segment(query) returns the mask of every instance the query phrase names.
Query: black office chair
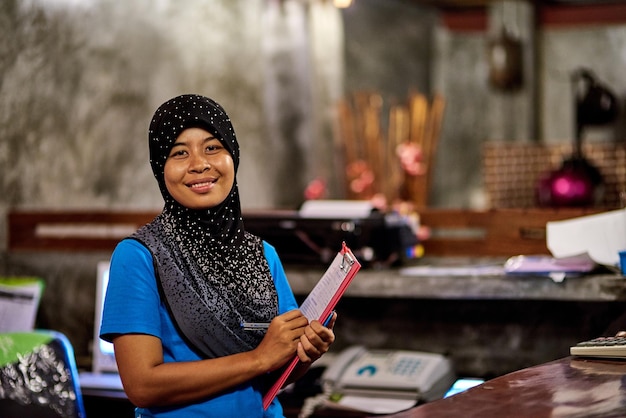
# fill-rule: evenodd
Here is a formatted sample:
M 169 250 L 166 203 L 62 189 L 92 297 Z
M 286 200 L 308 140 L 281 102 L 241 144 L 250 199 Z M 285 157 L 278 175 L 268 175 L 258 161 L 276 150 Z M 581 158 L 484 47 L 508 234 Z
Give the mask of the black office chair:
M 0 333 L 0 417 L 9 418 L 85 418 L 86 416 L 79 384 L 73 348 L 66 336 L 59 332 L 47 330 L 38 330 L 30 332 Z

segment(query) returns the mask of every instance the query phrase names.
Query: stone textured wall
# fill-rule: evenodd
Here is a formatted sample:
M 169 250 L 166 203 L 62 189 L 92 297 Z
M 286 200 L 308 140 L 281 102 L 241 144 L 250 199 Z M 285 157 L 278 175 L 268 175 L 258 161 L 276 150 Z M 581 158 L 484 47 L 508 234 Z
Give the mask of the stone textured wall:
M 242 163 L 238 177 L 245 207 L 297 206 L 301 201 L 304 187 L 320 170 L 328 173 L 328 156 L 316 150 L 332 150 L 330 108 L 341 94 L 343 61 L 338 44 L 341 22 L 338 11 L 327 3 L 306 6 L 300 2 L 189 0 L 183 8 L 176 2 L 94 0 L 89 2 L 6 0 L 0 6 L 0 43 L 2 52 L 0 64 L 0 208 L 2 237 L 5 231 L 4 216 L 7 208 L 102 208 L 107 209 L 160 208 L 161 198 L 148 164 L 147 127 L 155 107 L 176 94 L 196 92 L 215 98 L 230 114 L 242 148 Z M 327 31 L 319 30 L 321 19 Z M 325 71 L 314 71 L 323 64 Z

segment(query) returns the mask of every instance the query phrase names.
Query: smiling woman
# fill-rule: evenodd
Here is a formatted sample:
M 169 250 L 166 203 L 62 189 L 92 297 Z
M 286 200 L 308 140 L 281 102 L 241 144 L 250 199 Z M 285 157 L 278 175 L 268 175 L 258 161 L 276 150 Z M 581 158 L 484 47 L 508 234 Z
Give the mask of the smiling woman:
M 165 203 L 163 211 L 150 222 L 118 244 L 111 258 L 109 281 L 102 317 L 101 338 L 113 343 L 120 376 L 129 399 L 137 406 L 136 416 L 152 417 L 227 416 L 283 417 L 279 400 L 264 406 L 262 399 L 272 375 L 296 355 L 300 361 L 293 375 L 294 379 L 302 375 L 314 361 L 327 351 L 334 340 L 334 316 L 327 327 L 314 320 L 310 323 L 300 311 L 274 247 L 245 230 L 241 210 L 236 174 L 239 163 L 239 147 L 233 127 L 224 109 L 211 99 L 196 95 L 181 95 L 166 102 L 154 113 L 149 132 L 150 163 Z M 243 322 L 270 323 L 268 329 L 248 330 L 240 326 Z

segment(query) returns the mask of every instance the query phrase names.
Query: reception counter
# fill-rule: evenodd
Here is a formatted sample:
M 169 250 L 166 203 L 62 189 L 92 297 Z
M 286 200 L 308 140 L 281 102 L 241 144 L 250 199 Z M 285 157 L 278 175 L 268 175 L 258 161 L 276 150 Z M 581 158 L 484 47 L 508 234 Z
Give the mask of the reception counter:
M 445 418 L 459 416 L 467 418 L 533 417 L 626 417 L 626 361 L 597 360 L 567 357 L 558 360 L 517 371 L 491 380 L 451 397 L 439 400 L 390 416 L 394 418 Z
M 501 274 L 484 274 L 413 276 L 403 274 L 403 269 L 362 269 L 353 280 L 344 297 L 338 304 L 337 339 L 332 349 L 338 351 L 351 345 L 358 344 L 373 348 L 405 349 L 440 353 L 450 357 L 459 376 L 491 378 L 569 355 L 569 347 L 579 342 L 626 328 L 626 279 L 622 276 L 608 272 L 600 274 L 565 278 L 561 283 L 544 276 L 509 276 Z M 323 274 L 323 268 L 286 266 L 287 275 L 298 298 L 303 299 Z M 475 265 L 493 265 L 494 260 L 472 259 Z M 419 265 L 436 265 L 436 261 L 421 260 Z M 464 265 L 462 259 L 456 259 L 454 266 Z

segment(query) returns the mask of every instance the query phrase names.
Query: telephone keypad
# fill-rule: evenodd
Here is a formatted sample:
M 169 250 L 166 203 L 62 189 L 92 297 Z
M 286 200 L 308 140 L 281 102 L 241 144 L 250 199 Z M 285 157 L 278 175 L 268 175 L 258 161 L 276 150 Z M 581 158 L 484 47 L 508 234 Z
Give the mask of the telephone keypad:
M 394 362 L 391 368 L 390 372 L 397 375 L 404 376 L 412 376 L 416 374 L 421 367 L 422 363 L 419 359 L 405 357 L 401 357 L 398 361 Z

